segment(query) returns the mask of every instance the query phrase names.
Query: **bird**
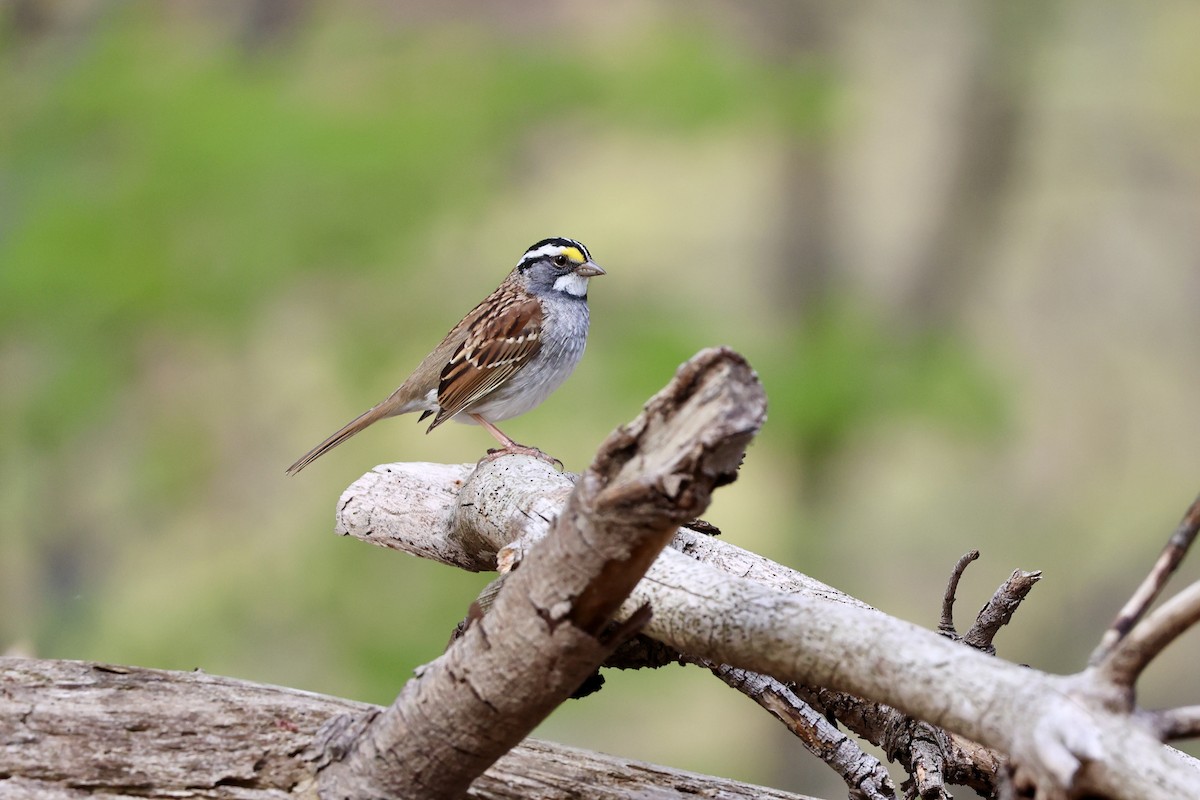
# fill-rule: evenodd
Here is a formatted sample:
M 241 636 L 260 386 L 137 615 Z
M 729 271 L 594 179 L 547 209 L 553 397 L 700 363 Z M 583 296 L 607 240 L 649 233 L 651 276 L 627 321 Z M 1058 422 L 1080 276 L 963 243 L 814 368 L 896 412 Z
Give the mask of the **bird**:
M 427 433 L 448 420 L 482 425 L 502 446 L 488 453 L 517 452 L 548 458 L 539 449 L 517 444 L 494 424 L 528 412 L 548 398 L 574 370 L 583 355 L 589 330 L 588 279 L 606 274 L 582 243 L 571 238 L 555 237 L 540 240 L 528 248 L 501 284 L 452 328 L 397 389 L 385 399 L 343 426 L 287 468 L 286 473 L 292 476 L 324 454 L 380 419 L 420 411 L 419 421 L 434 416 Z

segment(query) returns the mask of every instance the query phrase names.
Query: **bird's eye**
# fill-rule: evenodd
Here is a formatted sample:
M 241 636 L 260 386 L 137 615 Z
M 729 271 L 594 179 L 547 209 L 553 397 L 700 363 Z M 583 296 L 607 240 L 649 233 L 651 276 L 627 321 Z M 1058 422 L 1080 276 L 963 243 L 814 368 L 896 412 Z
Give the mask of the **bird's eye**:
M 565 255 L 559 254 L 553 258 L 553 263 L 559 267 L 563 267 L 567 265 L 568 259 Z

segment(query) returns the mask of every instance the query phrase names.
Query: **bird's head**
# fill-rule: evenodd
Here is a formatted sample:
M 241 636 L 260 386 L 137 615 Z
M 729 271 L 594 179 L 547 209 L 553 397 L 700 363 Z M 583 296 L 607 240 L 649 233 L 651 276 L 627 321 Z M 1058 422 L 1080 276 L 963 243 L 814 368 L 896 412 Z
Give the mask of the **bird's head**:
M 580 242 L 568 238 L 556 237 L 542 240 L 529 247 L 519 261 L 516 270 L 527 282 L 530 287 L 548 291 L 558 292 L 577 298 L 586 298 L 589 278 L 606 274 L 604 270 L 593 262 L 587 248 Z

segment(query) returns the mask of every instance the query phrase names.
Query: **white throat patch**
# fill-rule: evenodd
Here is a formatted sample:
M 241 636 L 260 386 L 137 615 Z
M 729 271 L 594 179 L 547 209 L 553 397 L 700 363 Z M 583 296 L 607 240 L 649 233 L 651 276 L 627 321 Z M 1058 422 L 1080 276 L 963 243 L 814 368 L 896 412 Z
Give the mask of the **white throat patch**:
M 567 293 L 577 297 L 582 297 L 587 295 L 588 279 L 573 272 L 561 276 L 554 281 L 553 288 L 558 291 Z

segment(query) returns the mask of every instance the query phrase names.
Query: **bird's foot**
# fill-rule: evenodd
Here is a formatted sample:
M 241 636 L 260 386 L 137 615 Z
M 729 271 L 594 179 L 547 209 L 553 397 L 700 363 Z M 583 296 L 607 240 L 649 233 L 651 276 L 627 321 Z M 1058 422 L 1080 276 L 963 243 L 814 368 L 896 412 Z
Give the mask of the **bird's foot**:
M 511 442 L 504 447 L 489 449 L 485 458 L 489 460 L 510 454 L 527 455 L 546 462 L 560 470 L 563 470 L 563 463 L 558 459 L 551 456 L 538 448 L 519 444 L 515 442 Z

